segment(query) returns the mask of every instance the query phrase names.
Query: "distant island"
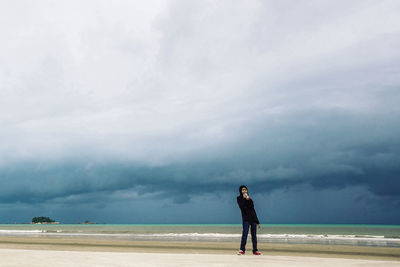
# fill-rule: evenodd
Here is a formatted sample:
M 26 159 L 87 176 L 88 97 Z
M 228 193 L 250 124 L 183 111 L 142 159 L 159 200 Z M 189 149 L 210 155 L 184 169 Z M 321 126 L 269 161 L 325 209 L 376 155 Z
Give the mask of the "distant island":
M 59 222 L 53 220 L 48 217 L 43 217 L 43 216 L 41 217 L 34 217 L 32 220 L 31 224 L 59 224 Z
M 78 224 L 98 224 L 95 222 L 91 222 L 87 220 Z
M 34 217 L 30 223 L 31 224 L 60 224 L 60 222 L 54 220 L 49 217 L 39 216 L 41 217 Z M 96 222 L 92 222 L 88 220 L 81 222 L 71 223 L 74 224 L 99 224 Z M 16 222 L 13 223 L 16 224 Z

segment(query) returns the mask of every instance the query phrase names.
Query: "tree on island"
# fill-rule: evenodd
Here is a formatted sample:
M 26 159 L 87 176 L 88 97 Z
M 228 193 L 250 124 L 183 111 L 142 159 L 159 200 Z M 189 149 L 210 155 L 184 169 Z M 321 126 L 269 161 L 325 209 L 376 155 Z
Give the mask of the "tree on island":
M 51 223 L 56 222 L 48 217 L 35 217 L 32 219 L 32 223 Z

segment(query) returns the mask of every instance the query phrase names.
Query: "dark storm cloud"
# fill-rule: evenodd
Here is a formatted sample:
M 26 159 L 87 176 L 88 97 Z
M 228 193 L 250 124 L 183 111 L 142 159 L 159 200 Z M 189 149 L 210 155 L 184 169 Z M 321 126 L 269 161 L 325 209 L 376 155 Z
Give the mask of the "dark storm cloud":
M 247 139 L 199 158 L 162 166 L 140 165 L 127 162 L 87 162 L 83 160 L 70 163 L 62 163 L 50 164 L 45 162 L 37 163 L 33 162 L 0 168 L 0 174 L 4 183 L 1 196 L 2 202 L 44 202 L 55 199 L 80 199 L 87 198 L 87 201 L 98 201 L 115 193 L 111 198 L 118 198 L 118 191 L 134 192 L 133 199 L 140 195 L 151 194 L 151 198 L 162 199 L 169 199 L 175 203 L 184 203 L 197 196 L 209 193 L 216 194 L 236 191 L 237 186 L 244 183 L 252 187 L 255 193 L 266 194 L 276 190 L 295 186 L 301 184 L 308 184 L 317 189 L 340 189 L 350 186 L 363 186 L 376 195 L 397 198 L 400 194 L 399 178 L 400 170 L 400 128 L 395 124 L 396 118 L 381 117 L 378 121 L 356 115 L 342 114 L 320 114 L 312 119 L 298 119 L 309 117 L 308 112 L 297 117 L 290 123 L 275 125 L 271 122 L 263 121 L 263 126 Z M 255 125 L 245 125 L 250 128 Z

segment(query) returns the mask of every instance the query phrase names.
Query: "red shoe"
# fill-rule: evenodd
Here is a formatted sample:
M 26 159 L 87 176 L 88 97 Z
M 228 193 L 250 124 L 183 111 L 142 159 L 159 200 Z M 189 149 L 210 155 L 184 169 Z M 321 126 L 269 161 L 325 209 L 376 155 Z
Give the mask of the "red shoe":
M 238 255 L 244 255 L 246 253 L 244 251 L 240 250 L 239 249 Z
M 255 251 L 254 253 L 253 251 L 253 255 L 262 255 L 259 251 Z

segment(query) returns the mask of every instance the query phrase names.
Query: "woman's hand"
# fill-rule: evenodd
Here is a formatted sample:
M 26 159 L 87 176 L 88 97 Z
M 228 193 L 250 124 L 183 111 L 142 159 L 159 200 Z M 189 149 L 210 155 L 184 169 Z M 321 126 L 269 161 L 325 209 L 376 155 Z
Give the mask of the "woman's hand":
M 261 227 L 261 225 L 260 224 L 257 225 L 258 227 L 259 230 Z

